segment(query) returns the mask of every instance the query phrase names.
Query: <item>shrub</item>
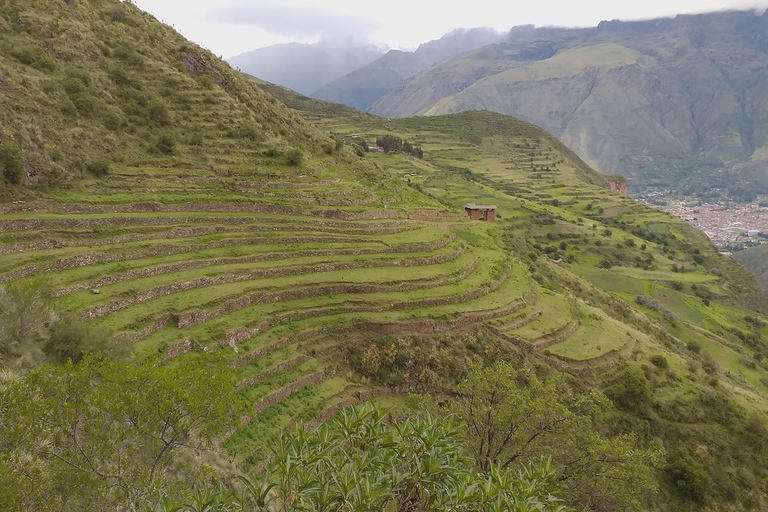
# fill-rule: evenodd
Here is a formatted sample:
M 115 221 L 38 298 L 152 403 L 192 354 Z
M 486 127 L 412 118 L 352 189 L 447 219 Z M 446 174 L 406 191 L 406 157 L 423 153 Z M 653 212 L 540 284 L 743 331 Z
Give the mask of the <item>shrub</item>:
M 120 115 L 116 110 L 117 109 L 105 109 L 103 116 L 103 121 L 104 125 L 108 130 L 113 131 L 117 131 L 122 125 L 123 121 Z
M 21 149 L 11 142 L 5 142 L 0 147 L 0 170 L 5 182 L 15 184 L 21 183 L 24 173 L 23 155 Z
M 148 115 L 151 120 L 158 125 L 164 126 L 170 123 L 170 115 L 169 110 L 165 102 L 160 99 L 153 99 L 148 107 Z
M 204 142 L 204 137 L 203 133 L 199 131 L 194 132 L 190 133 L 187 143 L 191 146 L 202 146 Z
M 297 148 L 293 148 L 286 152 L 286 161 L 289 165 L 296 166 L 300 166 L 304 164 L 305 160 L 305 156 L 304 152 Z
M 653 355 L 650 359 L 651 363 L 655 366 L 661 369 L 666 369 L 669 367 L 668 362 L 664 356 L 657 354 Z
M 125 10 L 122 5 L 109 5 L 105 10 L 105 12 L 111 21 L 121 23 L 125 23 L 127 20 L 127 14 Z
M 176 142 L 174 138 L 171 134 L 162 134 L 158 139 L 155 145 L 156 148 L 160 153 L 170 155 L 175 153 L 176 146 Z
M 67 318 L 52 324 L 45 347 L 45 352 L 63 363 L 69 360 L 75 362 L 80 361 L 86 352 L 100 352 L 106 348 L 109 338 L 100 331 L 92 328 L 81 320 L 74 318 Z
M 275 145 L 273 145 L 268 147 L 264 150 L 264 154 L 265 156 L 274 158 L 283 155 L 284 151 L 282 147 Z
M 601 268 L 608 269 L 612 268 L 613 264 L 611 260 L 609 258 L 605 258 L 599 262 L 597 266 Z
M 86 170 L 96 177 L 102 177 L 108 174 L 110 169 L 110 162 L 106 159 L 102 158 L 98 158 L 91 161 L 86 164 Z
M 233 138 L 255 141 L 260 140 L 263 136 L 263 130 L 257 123 L 247 122 L 230 130 L 228 135 Z
M 682 291 L 683 287 L 682 283 L 674 281 L 673 280 L 670 284 L 673 289 L 677 291 Z
M 43 49 L 38 46 L 32 45 L 19 47 L 11 52 L 12 56 L 17 59 L 21 63 L 43 72 L 52 72 L 56 70 L 57 66 L 56 61 L 48 55 Z
M 664 469 L 676 493 L 682 498 L 699 503 L 702 503 L 706 501 L 711 483 L 710 478 L 704 466 L 695 457 L 686 454 L 675 456 Z
M 686 346 L 687 349 L 692 352 L 698 354 L 701 350 L 701 346 L 698 342 L 694 341 L 689 341 Z

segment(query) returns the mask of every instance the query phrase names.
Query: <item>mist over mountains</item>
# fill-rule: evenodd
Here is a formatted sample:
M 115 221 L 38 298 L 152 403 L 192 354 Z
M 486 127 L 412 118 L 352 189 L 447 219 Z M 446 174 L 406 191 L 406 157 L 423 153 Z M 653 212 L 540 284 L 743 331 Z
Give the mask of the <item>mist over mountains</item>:
M 316 44 L 297 43 L 277 44 L 228 58 L 230 64 L 244 72 L 270 82 L 276 83 L 308 95 L 324 85 L 350 72 L 366 65 L 378 58 L 386 51 L 386 47 L 368 43 L 364 43 L 352 37 L 322 39 Z
M 399 87 L 409 78 L 426 69 L 433 64 L 453 55 L 473 50 L 503 40 L 503 35 L 490 28 L 474 28 L 472 29 L 458 29 L 449 33 L 438 39 L 422 44 L 413 52 L 392 50 L 369 64 L 325 85 L 312 94 L 314 98 L 348 105 L 361 110 L 366 110 L 378 99 L 387 93 Z

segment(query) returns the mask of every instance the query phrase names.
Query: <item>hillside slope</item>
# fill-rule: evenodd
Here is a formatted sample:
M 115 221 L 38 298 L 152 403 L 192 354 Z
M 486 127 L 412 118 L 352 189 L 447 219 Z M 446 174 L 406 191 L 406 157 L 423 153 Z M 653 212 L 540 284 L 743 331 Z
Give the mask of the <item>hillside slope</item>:
M 768 77 L 768 14 L 735 11 L 638 22 L 604 22 L 594 29 L 566 29 L 519 27 L 511 31 L 506 41 L 448 60 L 410 79 L 404 86 L 375 102 L 370 111 L 386 116 L 437 115 L 481 108 L 514 115 L 545 127 L 601 172 L 625 174 L 636 192 L 648 187 L 675 188 L 683 181 L 704 193 L 710 188 L 730 188 L 734 197 L 751 197 L 760 190 L 750 186 L 736 187 L 721 170 L 740 173 L 744 180 L 753 179 L 768 185 L 765 162 L 768 142 L 768 92 L 762 85 Z
M 216 459 L 231 471 L 251 472 L 271 456 L 269 448 L 285 429 L 310 428 L 352 403 L 371 400 L 397 413 L 414 412 L 413 392 L 446 394 L 476 361 L 531 362 L 541 373 L 564 372 L 574 389 L 603 388 L 612 398 L 599 413 L 606 433 L 636 435 L 639 443 L 668 447 L 668 464 L 658 469 L 659 497 L 648 496 L 648 510 L 700 509 L 698 499 L 740 510 L 765 508 L 766 437 L 758 419 L 768 412 L 765 303 L 755 280 L 685 223 L 611 192 L 602 177 L 541 128 L 497 113 L 483 112 L 390 121 L 248 79 L 132 6 L 110 0 L 62 4 L 57 0 L 2 3 L 2 47 L 28 49 L 3 63 L 3 123 L 2 165 L 8 170 L 7 147 L 20 148 L 29 177 L 8 185 L 9 200 L 0 203 L 0 377 L 21 378 L 24 369 L 48 362 L 60 365 L 98 337 L 107 353 L 165 368 L 211 362 L 227 376 L 228 403 L 237 409 L 216 432 L 215 450 L 198 461 L 205 468 Z M 385 136 L 406 138 L 424 149 L 423 159 L 397 152 L 364 155 L 361 144 Z M 498 205 L 497 222 L 471 221 L 462 207 L 469 202 Z M 67 503 L 63 510 L 116 510 L 105 503 L 91 507 Z M 5 438 L 0 445 L 0 478 L 8 475 Z M 72 174 L 61 187 L 52 179 L 58 167 Z M 305 119 L 259 87 L 265 87 L 301 112 Z M 106 126 L 108 111 L 122 121 Z
M 21 150 L 24 163 L 23 184 L 65 186 L 90 175 L 88 168 L 101 161 L 130 164 L 151 159 L 184 161 L 186 166 L 205 161 L 228 145 L 253 150 L 275 146 L 283 153 L 291 147 L 309 154 L 322 152 L 320 145 L 331 142 L 328 136 L 312 127 L 212 54 L 196 46 L 130 4 L 107 1 L 67 5 L 51 0 L 32 5 L 26 1 L 0 5 L 0 140 Z
M 315 98 L 331 102 L 342 103 L 361 110 L 366 110 L 377 100 L 389 92 L 398 88 L 409 78 L 433 64 L 450 56 L 463 53 L 501 40 L 502 36 L 493 30 L 486 28 L 467 29 L 459 29 L 445 35 L 439 39 L 422 44 L 413 52 L 392 50 L 371 63 L 321 87 L 310 95 Z M 298 88 L 291 88 L 300 92 Z M 282 82 L 269 80 L 276 83 Z
M 323 86 L 340 78 L 353 71 L 368 65 L 382 56 L 384 50 L 376 46 L 358 42 L 351 39 L 325 40 L 312 44 L 298 43 L 278 44 L 244 53 L 227 59 L 230 64 L 243 72 L 277 84 L 285 86 L 305 94 L 310 94 Z
M 733 258 L 742 264 L 751 272 L 756 275 L 761 282 L 766 295 L 768 295 L 768 244 L 764 244 L 734 253 Z
M 609 414 L 609 430 L 635 433 L 652 445 L 666 447 L 668 461 L 659 474 L 662 496 L 649 502 L 645 510 L 716 510 L 725 506 L 747 511 L 766 506 L 764 493 L 727 476 L 738 469 L 762 475 L 766 454 L 745 447 L 752 446 L 728 418 L 765 417 L 768 364 L 764 357 L 768 332 L 765 316 L 766 302 L 755 279 L 729 258 L 719 255 L 704 235 L 676 218 L 595 186 L 591 177 L 606 180 L 592 170 L 580 171 L 580 160 L 547 133 L 525 122 L 490 112 L 467 112 L 457 115 L 390 120 L 354 111 L 348 107 L 311 100 L 280 87 L 260 85 L 313 122 L 355 146 L 365 139 L 370 144 L 384 134 L 404 138 L 424 149 L 423 159 L 394 152 L 367 154 L 381 169 L 456 209 L 469 202 L 498 205 L 496 224 L 490 225 L 513 259 L 513 269 L 521 264 L 535 295 L 528 295 L 524 309 L 488 321 L 481 337 L 500 337 L 502 344 L 484 349 L 491 352 L 512 346 L 536 360 L 576 376 L 576 382 L 599 385 L 620 402 L 621 414 Z M 381 381 L 403 378 L 397 366 L 383 363 L 377 371 L 361 370 Z M 680 480 L 680 471 L 697 471 L 705 485 Z M 439 375 L 449 374 L 455 366 L 446 361 L 429 367 Z M 493 242 L 470 237 L 474 242 L 490 247 Z M 373 343 L 383 355 L 388 343 Z M 692 465 L 690 456 L 702 461 Z M 739 460 L 748 452 L 750 461 Z

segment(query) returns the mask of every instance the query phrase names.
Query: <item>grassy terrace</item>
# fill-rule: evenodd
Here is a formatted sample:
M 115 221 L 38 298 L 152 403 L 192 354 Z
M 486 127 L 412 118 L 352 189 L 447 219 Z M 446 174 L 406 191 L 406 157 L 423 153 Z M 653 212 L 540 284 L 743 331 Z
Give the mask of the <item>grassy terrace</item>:
M 752 308 L 766 308 L 755 285 L 730 259 L 717 254 L 705 236 L 676 219 L 607 190 L 608 177 L 597 175 L 561 144 L 533 126 L 487 112 L 391 120 L 356 113 L 344 107 L 308 100 L 283 89 L 261 85 L 307 118 L 353 144 L 362 136 L 372 142 L 379 134 L 395 135 L 423 147 L 425 159 L 389 154 L 371 154 L 369 158 L 407 183 L 455 209 L 468 202 L 497 204 L 497 229 L 495 233 L 473 230 L 464 240 L 479 245 L 503 243 L 526 269 L 527 289 L 538 289 L 538 302 L 489 321 L 490 325 L 522 347 L 542 345 L 537 351 L 559 359 L 558 367 L 582 375 L 585 368 L 605 372 L 609 380 L 615 362 L 626 361 L 640 367 L 651 365 L 651 356 L 662 355 L 670 362 L 672 381 L 682 374 L 706 389 L 706 375 L 694 369 L 707 359 L 722 360 L 722 378 L 747 407 L 765 411 L 768 388 L 768 366 L 754 363 L 761 357 L 759 350 L 744 344 L 741 337 L 755 329 L 744 319 L 755 314 Z M 653 308 L 635 303 L 639 295 L 654 299 Z M 675 384 L 668 383 L 670 401 L 676 400 Z M 690 342 L 701 344 L 701 352 L 687 351 Z M 697 329 L 715 333 L 717 337 L 704 337 Z

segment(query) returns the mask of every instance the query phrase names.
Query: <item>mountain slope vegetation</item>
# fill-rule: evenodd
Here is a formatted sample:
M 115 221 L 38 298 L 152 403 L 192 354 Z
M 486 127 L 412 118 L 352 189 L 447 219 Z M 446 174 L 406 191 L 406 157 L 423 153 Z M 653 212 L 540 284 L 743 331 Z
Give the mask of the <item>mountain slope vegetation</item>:
M 768 184 L 765 172 L 766 138 L 766 89 L 762 85 L 768 72 L 768 14 L 734 11 L 637 22 L 606 21 L 591 29 L 574 29 L 515 27 L 502 43 L 450 58 L 410 79 L 405 85 L 381 98 L 370 108 L 373 113 L 393 117 L 448 114 L 467 110 L 486 109 L 513 115 L 543 126 L 581 156 L 589 165 L 605 173 L 625 174 L 636 193 L 648 188 L 679 189 L 706 195 L 713 189 L 726 190 L 733 197 L 750 200 Z M 732 175 L 741 176 L 735 185 Z
M 93 176 L 102 161 L 132 163 L 150 158 L 206 161 L 205 148 L 229 144 L 253 148 L 266 147 L 321 152 L 320 146 L 331 139 L 311 127 L 209 52 L 195 46 L 128 3 L 91 2 L 89 7 L 50 1 L 31 9 L 25 1 L 4 4 L 0 18 L 2 33 L 0 109 L 0 141 L 21 152 L 24 165 L 21 181 L 26 184 L 66 186 L 85 176 Z
M 764 244 L 734 253 L 733 257 L 759 278 L 763 286 L 764 291 L 768 296 L 768 245 Z
M 597 173 L 540 127 L 490 111 L 390 121 L 249 79 L 129 4 L 110 0 L 70 3 L 29 1 L 0 4 L 2 55 L 2 161 L 7 198 L 0 207 L 0 501 L 6 510 L 138 510 L 201 498 L 214 486 L 229 501 L 235 474 L 272 475 L 278 480 L 244 484 L 261 504 L 278 495 L 282 506 L 307 498 L 335 510 L 348 492 L 374 492 L 381 501 L 434 511 L 464 491 L 482 508 L 496 495 L 531 497 L 540 511 L 560 506 L 550 489 L 576 509 L 715 510 L 751 510 L 765 507 L 767 378 L 765 300 L 755 279 L 685 223 L 608 190 L 613 179 Z M 534 437 L 535 445 L 512 433 L 496 455 L 465 456 L 461 446 L 478 447 L 467 429 L 417 417 L 426 409 L 443 416 L 462 399 L 498 396 L 497 389 L 522 407 L 499 409 Z M 358 402 L 372 402 L 406 421 L 353 421 Z M 497 222 L 472 221 L 462 209 L 469 202 L 498 205 Z M 365 153 L 378 138 L 412 152 Z M 356 479 L 369 456 L 400 468 L 369 467 Z M 340 428 L 355 440 L 353 448 L 333 440 Z M 317 464 L 324 464 L 322 486 L 312 484 Z M 515 452 L 522 455 L 537 466 L 514 465 Z M 107 111 L 121 119 L 114 130 L 106 124 Z M 395 442 L 379 453 L 377 439 Z M 305 456 L 297 467 L 294 447 Z M 379 473 L 391 480 L 382 490 Z M 264 471 L 282 465 L 284 473 Z
M 488 329 L 536 359 L 603 389 L 620 411 L 608 413 L 614 431 L 635 432 L 653 446 L 663 445 L 668 455 L 659 476 L 663 497 L 645 505 L 645 509 L 672 510 L 717 510 L 720 502 L 746 510 L 757 509 L 762 491 L 724 483 L 746 451 L 741 433 L 765 414 L 765 374 L 766 302 L 758 283 L 730 258 L 720 255 L 704 235 L 680 220 L 604 189 L 607 179 L 592 170 L 582 172 L 580 160 L 546 132 L 525 122 L 490 112 L 467 112 L 457 115 L 395 119 L 380 118 L 342 106 L 310 100 L 285 89 L 261 83 L 266 90 L 313 122 L 353 145 L 388 134 L 405 139 L 425 149 L 423 159 L 398 153 L 371 153 L 367 157 L 414 187 L 457 209 L 469 202 L 497 205 L 499 235 L 513 257 L 526 267 L 537 295 L 527 308 L 489 322 Z M 398 365 L 380 361 L 372 374 L 380 379 L 400 378 Z M 386 352 L 386 343 L 373 343 L 380 358 Z M 745 465 L 761 464 L 765 455 L 758 455 Z M 741 418 L 735 432 L 728 418 Z M 715 412 L 722 405 L 731 412 Z

